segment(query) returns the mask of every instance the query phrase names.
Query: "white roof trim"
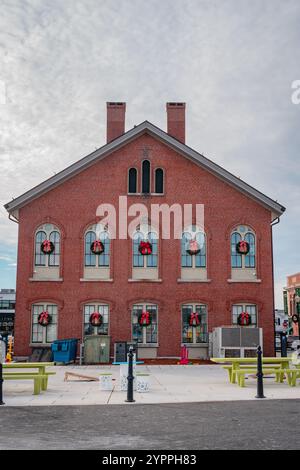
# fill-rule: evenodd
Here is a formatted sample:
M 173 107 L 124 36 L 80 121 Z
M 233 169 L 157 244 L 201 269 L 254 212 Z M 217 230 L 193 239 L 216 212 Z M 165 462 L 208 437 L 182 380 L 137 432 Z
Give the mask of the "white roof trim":
M 250 197 L 260 203 L 273 212 L 279 217 L 286 210 L 283 206 L 254 188 L 215 163 L 166 133 L 149 122 L 145 121 L 114 140 L 81 159 L 65 169 L 8 203 L 4 206 L 9 213 L 13 212 L 74 176 L 95 163 L 129 142 L 145 132 L 149 133 L 184 156 Z

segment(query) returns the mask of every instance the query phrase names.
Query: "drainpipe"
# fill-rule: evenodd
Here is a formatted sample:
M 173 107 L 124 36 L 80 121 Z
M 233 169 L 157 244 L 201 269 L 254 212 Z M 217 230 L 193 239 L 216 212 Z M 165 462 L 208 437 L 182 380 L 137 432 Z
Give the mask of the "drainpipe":
M 275 357 L 276 355 L 276 334 L 275 315 L 275 295 L 274 276 L 274 264 L 273 245 L 273 227 L 278 224 L 280 223 L 280 219 L 278 216 L 271 224 L 271 251 L 272 271 L 272 279 L 273 299 L 273 318 L 274 338 L 274 347 Z

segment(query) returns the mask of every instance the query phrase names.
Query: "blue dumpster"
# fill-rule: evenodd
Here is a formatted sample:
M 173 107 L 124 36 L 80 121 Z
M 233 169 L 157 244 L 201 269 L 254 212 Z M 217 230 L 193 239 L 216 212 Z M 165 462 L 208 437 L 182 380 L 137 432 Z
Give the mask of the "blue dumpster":
M 51 348 L 51 349 L 53 353 L 53 358 L 54 362 L 70 363 L 71 362 L 76 360 L 78 339 L 74 338 L 70 338 L 72 339 L 67 339 L 57 340 L 52 343 Z

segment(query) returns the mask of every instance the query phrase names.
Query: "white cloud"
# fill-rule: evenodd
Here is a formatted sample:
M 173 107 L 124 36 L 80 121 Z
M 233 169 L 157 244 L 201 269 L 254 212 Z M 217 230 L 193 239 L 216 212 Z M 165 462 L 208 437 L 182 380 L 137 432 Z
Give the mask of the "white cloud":
M 298 153 L 300 146 L 299 124 L 300 107 L 291 103 L 291 83 L 299 78 L 300 48 L 300 5 L 298 0 L 209 1 L 205 0 L 150 0 L 146 2 L 117 0 L 63 0 L 1 0 L 0 33 L 0 82 L 5 84 L 5 104 L 0 102 L 0 153 L 1 175 L 0 200 L 2 205 L 104 143 L 105 133 L 105 102 L 111 100 L 127 100 L 127 128 L 147 119 L 166 129 L 164 102 L 172 100 L 185 100 L 187 104 L 187 143 L 259 189 L 288 206 L 288 211 L 274 231 L 276 279 L 281 282 L 287 272 L 300 270 L 300 250 L 290 250 L 291 244 L 299 246 L 300 159 Z M 15 246 L 18 226 L 8 220 L 2 207 L 0 213 L 0 245 Z

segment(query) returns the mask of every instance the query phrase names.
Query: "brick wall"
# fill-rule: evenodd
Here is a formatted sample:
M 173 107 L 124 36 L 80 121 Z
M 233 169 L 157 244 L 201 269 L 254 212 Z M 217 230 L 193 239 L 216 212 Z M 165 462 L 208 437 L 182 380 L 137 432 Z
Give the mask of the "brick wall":
M 178 154 L 157 140 L 145 134 L 24 207 L 20 211 L 15 338 L 15 354 L 26 355 L 30 353 L 31 303 L 42 300 L 53 301 L 59 305 L 58 337 L 82 337 L 82 304 L 87 301 L 100 301 L 110 304 L 110 333 L 112 341 L 129 340 L 131 336 L 131 304 L 141 301 L 156 302 L 159 307 L 159 356 L 179 355 L 181 340 L 181 303 L 202 302 L 208 304 L 208 320 L 209 332 L 218 325 L 231 325 L 231 304 L 242 301 L 256 303 L 258 307 L 259 326 L 264 328 L 264 355 L 274 355 L 274 340 L 273 299 L 270 212 L 254 201 Z M 104 202 L 118 206 L 118 196 L 127 194 L 127 176 L 129 167 L 135 166 L 140 170 L 141 161 L 145 158 L 142 149 L 146 145 L 150 148 L 149 155 L 153 172 L 156 167 L 165 169 L 165 196 L 156 196 L 143 199 L 139 196 L 128 196 L 128 203 L 188 203 L 205 205 L 205 223 L 207 234 L 207 259 L 209 283 L 177 283 L 180 276 L 180 242 L 176 240 L 160 240 L 159 275 L 162 283 L 128 282 L 131 277 L 131 240 L 113 240 L 111 248 L 111 283 L 101 282 L 79 282 L 83 275 L 83 234 L 88 225 L 94 223 L 97 205 Z M 61 229 L 62 237 L 61 275 L 64 282 L 32 282 L 34 242 L 33 234 L 37 227 L 46 222 L 54 223 Z M 262 283 L 227 283 L 230 277 L 230 231 L 237 224 L 248 224 L 255 230 L 257 237 L 257 275 Z

